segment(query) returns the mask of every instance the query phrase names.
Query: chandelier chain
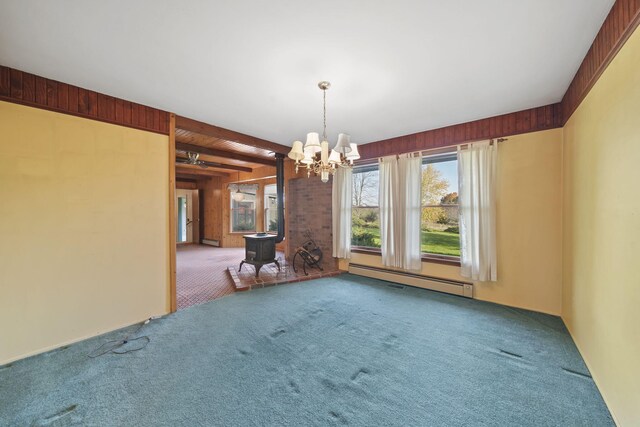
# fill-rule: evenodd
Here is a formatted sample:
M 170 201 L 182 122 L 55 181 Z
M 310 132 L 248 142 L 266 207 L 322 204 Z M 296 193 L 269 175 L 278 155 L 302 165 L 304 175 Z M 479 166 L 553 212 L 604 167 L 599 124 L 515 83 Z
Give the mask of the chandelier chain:
M 323 141 L 327 141 L 326 126 L 326 89 L 323 89 Z

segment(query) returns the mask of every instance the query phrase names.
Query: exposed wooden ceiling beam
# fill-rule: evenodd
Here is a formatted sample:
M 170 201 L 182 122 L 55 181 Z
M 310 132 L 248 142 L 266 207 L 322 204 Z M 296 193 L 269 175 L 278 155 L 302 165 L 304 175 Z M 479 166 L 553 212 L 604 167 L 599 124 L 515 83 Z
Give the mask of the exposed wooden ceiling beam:
M 232 141 L 257 148 L 271 151 L 275 153 L 279 153 L 286 154 L 290 151 L 290 147 L 234 131 L 184 117 L 176 116 L 176 128 L 185 130 L 225 140 Z
M 252 168 L 243 166 L 234 165 L 219 163 L 220 162 L 205 161 L 203 160 L 204 164 L 208 166 L 223 169 L 227 169 L 236 171 L 247 172 L 252 172 L 253 170 Z M 176 156 L 176 164 L 186 164 L 184 163 L 179 163 L 179 160 L 186 160 L 186 157 L 182 157 Z
M 205 182 L 214 177 L 212 176 L 197 176 L 182 174 L 176 174 L 176 182 L 185 182 L 192 183 Z
M 192 168 L 179 165 L 176 165 L 176 174 L 182 176 L 186 175 L 197 176 L 217 176 L 226 177 L 230 176 L 228 173 L 198 168 Z
M 179 150 L 192 152 L 231 159 L 248 162 L 271 166 L 275 166 L 275 160 L 261 158 L 252 156 L 223 150 L 213 149 L 207 147 L 179 142 L 176 142 L 176 149 Z
M 197 183 L 200 181 L 208 179 L 209 178 L 195 177 L 188 177 L 184 175 L 180 176 L 177 176 L 176 181 L 178 182 L 193 183 Z

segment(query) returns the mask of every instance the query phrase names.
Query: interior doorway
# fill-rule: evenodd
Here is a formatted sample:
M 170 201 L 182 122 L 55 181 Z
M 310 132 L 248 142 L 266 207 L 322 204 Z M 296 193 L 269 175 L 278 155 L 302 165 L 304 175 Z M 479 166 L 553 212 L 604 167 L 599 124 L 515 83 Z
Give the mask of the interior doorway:
M 228 266 L 235 263 L 242 256 L 239 251 L 244 251 L 240 248 L 228 250 L 211 246 L 201 243 L 207 236 L 205 232 L 205 224 L 207 220 L 205 213 L 205 204 L 206 184 L 200 180 L 189 181 L 180 180 L 175 191 L 175 207 L 174 214 L 175 222 L 176 262 L 175 291 L 174 295 L 175 307 L 174 311 L 183 309 L 197 304 L 201 304 L 234 292 L 233 282 L 226 271 Z
M 199 190 L 195 189 L 176 189 L 176 242 L 177 244 L 200 243 L 200 227 Z
M 250 181 L 255 178 L 264 179 L 275 174 L 274 152 L 286 155 L 290 148 L 191 119 L 169 114 L 169 175 L 170 213 L 169 230 L 174 239 L 169 250 L 169 268 L 170 308 L 172 312 L 193 304 L 207 301 L 235 291 L 232 280 L 226 268 L 244 258 L 243 240 L 240 234 L 234 234 L 229 242 L 223 243 L 225 237 L 231 235 L 226 200 L 227 184 L 233 182 L 235 175 L 241 173 L 245 175 L 243 179 Z M 264 229 L 272 229 L 274 200 L 270 192 L 266 200 Z M 254 212 L 254 219 L 262 224 L 262 209 Z M 255 199 L 255 203 L 261 207 L 262 200 Z M 261 172 L 253 176 L 256 169 Z

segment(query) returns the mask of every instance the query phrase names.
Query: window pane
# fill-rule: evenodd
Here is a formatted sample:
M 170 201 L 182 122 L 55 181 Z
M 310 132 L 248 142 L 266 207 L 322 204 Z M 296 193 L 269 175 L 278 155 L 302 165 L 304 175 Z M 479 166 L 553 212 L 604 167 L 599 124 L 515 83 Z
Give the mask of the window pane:
M 379 208 L 375 207 L 352 207 L 352 246 L 358 246 L 380 248 Z
M 359 169 L 354 169 L 353 174 L 353 206 L 379 206 L 378 200 L 379 172 L 376 165 L 375 168 L 370 167 Z
M 272 184 L 265 186 L 265 199 L 264 203 L 265 209 L 265 231 L 270 232 L 277 232 L 277 206 L 276 185 Z
M 256 230 L 255 221 L 255 194 L 244 192 L 244 197 L 242 201 L 237 201 L 231 198 L 231 226 L 232 232 L 254 231 Z
M 421 248 L 424 253 L 453 256 L 460 256 L 458 218 L 458 181 L 457 160 L 454 155 L 441 155 L 430 158 L 426 157 L 423 162 L 422 173 L 422 202 L 423 206 L 421 217 Z
M 458 179 L 457 160 L 449 157 L 442 161 L 431 160 L 427 157 L 423 162 L 422 171 L 422 205 L 428 205 L 451 204 L 457 204 Z
M 353 176 L 352 241 L 353 246 L 380 248 L 379 214 L 378 201 L 379 172 L 377 165 L 372 165 L 353 169 Z
M 457 214 L 458 206 L 449 206 L 447 207 L 426 207 L 422 208 L 422 229 L 421 248 L 422 252 L 427 253 L 460 257 L 459 234 Z

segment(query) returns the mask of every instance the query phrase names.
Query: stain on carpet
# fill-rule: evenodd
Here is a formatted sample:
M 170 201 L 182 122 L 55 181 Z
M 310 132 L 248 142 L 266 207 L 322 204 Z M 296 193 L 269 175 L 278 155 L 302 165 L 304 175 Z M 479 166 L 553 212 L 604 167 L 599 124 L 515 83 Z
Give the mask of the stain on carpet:
M 75 404 L 67 407 L 53 414 L 41 419 L 36 421 L 33 425 L 40 427 L 51 426 L 58 423 L 58 421 L 62 421 L 63 418 L 67 418 L 70 415 L 77 409 L 77 405 Z

